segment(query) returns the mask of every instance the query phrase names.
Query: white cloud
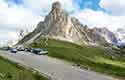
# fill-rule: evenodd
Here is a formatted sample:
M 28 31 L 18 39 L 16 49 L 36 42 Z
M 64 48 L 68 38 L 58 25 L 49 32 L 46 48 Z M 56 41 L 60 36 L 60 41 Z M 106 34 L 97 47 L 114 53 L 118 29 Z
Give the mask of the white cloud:
M 8 40 L 17 40 L 18 36 L 17 38 L 17 33 L 19 33 L 19 30 L 24 29 L 29 29 L 27 30 L 32 31 L 40 20 L 43 20 L 43 17 L 38 15 L 27 9 L 22 6 L 18 6 L 13 4 L 14 5 L 8 6 L 8 5 L 4 0 L 0 0 L 0 43 L 6 42 Z
M 1 45 L 8 43 L 9 42 L 13 42 L 17 40 L 18 38 L 18 34 L 16 32 L 6 31 L 0 30 L 0 45 L 3 44 Z
M 88 9 L 80 10 L 79 5 L 74 1 L 76 0 L 23 0 L 23 4 L 22 5 L 18 5 L 12 4 L 8 6 L 8 4 L 4 1 L 6 0 L 0 0 L 0 34 L 0 41 L 11 40 L 16 40 L 18 36 L 17 32 L 18 33 L 20 29 L 28 29 L 31 31 L 34 29 L 39 21 L 44 19 L 45 15 L 51 10 L 51 6 L 53 2 L 57 1 L 61 2 L 63 9 L 64 9 L 70 13 L 71 12 L 73 12 L 74 13 L 70 16 L 74 16 L 78 18 L 83 24 L 87 24 L 90 27 L 106 27 L 111 30 L 115 30 L 120 27 L 124 27 L 125 25 L 124 20 L 125 22 L 125 16 L 122 14 L 125 14 L 125 9 L 124 11 L 125 5 L 125 1 L 123 0 L 101 0 L 99 4 L 100 4 L 101 7 L 108 11 L 112 11 L 112 14 L 114 15 L 110 15 L 102 11 L 95 11 L 91 9 Z M 88 5 L 92 3 L 90 3 L 85 4 Z M 0 43 L 2 43 L 1 41 Z M 116 15 L 118 16 L 115 16 Z
M 99 4 L 101 7 L 110 12 L 114 15 L 125 15 L 125 0 L 101 0 Z
M 4 23 L 1 24 L 8 25 L 14 25 L 12 26 L 14 27 L 18 27 L 20 30 L 22 26 L 23 29 L 25 26 L 26 25 L 30 27 L 30 26 L 35 24 L 41 19 L 43 18 L 38 15 L 35 15 L 35 14 L 21 7 L 13 6 L 10 7 L 7 7 L 5 10 L 4 6 L 1 11 L 0 9 L 0 21 Z M 1 9 L 1 5 L 0 7 Z M 11 27 L 13 27 L 11 26 L 9 26 Z
M 95 11 L 91 9 L 86 9 L 82 10 L 80 12 L 80 10 L 76 12 L 76 13 L 71 16 L 73 16 L 77 17 L 84 25 L 87 25 L 92 28 L 95 27 L 107 27 L 109 30 L 114 31 L 118 28 L 124 27 L 125 25 L 124 20 L 125 22 L 125 16 L 114 16 L 108 15 L 108 14 L 101 11 Z

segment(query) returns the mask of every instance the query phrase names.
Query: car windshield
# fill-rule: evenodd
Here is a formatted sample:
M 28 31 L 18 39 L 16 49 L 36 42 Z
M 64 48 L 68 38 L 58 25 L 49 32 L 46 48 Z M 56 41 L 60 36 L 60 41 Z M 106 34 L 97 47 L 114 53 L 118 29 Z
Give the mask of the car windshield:
M 18 49 L 11 49 L 15 51 Z
M 34 49 L 34 50 L 38 51 L 42 51 L 42 49 L 38 48 Z

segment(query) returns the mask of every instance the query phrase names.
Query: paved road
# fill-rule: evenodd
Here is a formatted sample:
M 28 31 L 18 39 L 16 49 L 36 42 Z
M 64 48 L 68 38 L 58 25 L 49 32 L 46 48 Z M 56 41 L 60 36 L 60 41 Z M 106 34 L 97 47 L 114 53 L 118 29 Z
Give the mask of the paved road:
M 47 75 L 52 77 L 53 79 L 54 80 L 117 80 L 111 77 L 99 74 L 95 72 L 84 70 L 80 69 L 76 67 L 74 67 L 69 63 L 53 58 L 47 57 L 49 56 L 41 55 L 41 56 L 30 53 L 22 52 L 20 52 L 16 54 L 5 51 L 0 51 L 0 56 L 2 56 L 11 60 L 19 63 L 31 68 L 33 68 L 39 71 L 40 72 L 47 74 Z

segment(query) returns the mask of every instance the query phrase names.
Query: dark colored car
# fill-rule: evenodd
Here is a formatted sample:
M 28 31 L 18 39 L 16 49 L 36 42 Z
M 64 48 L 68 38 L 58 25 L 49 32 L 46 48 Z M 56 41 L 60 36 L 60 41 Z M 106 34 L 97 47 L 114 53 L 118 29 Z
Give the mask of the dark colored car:
M 25 48 L 25 51 L 28 52 L 32 52 L 32 48 Z
M 32 52 L 36 54 L 37 54 L 43 50 L 39 48 L 35 48 L 31 50 L 33 51 Z
M 19 51 L 25 51 L 25 48 L 21 47 L 16 49 Z
M 9 52 L 13 53 L 17 53 L 18 50 L 15 48 L 13 48 L 9 50 L 11 51 Z

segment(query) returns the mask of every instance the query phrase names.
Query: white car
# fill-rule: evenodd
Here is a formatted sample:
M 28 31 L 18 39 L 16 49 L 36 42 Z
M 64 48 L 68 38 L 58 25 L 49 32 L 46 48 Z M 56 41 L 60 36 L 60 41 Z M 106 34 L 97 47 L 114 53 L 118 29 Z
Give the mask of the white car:
M 41 55 L 45 55 L 48 54 L 48 51 L 42 51 L 37 54 Z
M 31 51 L 34 53 L 38 55 L 44 55 L 48 54 L 48 51 L 44 51 L 44 50 L 39 48 L 35 48 Z

